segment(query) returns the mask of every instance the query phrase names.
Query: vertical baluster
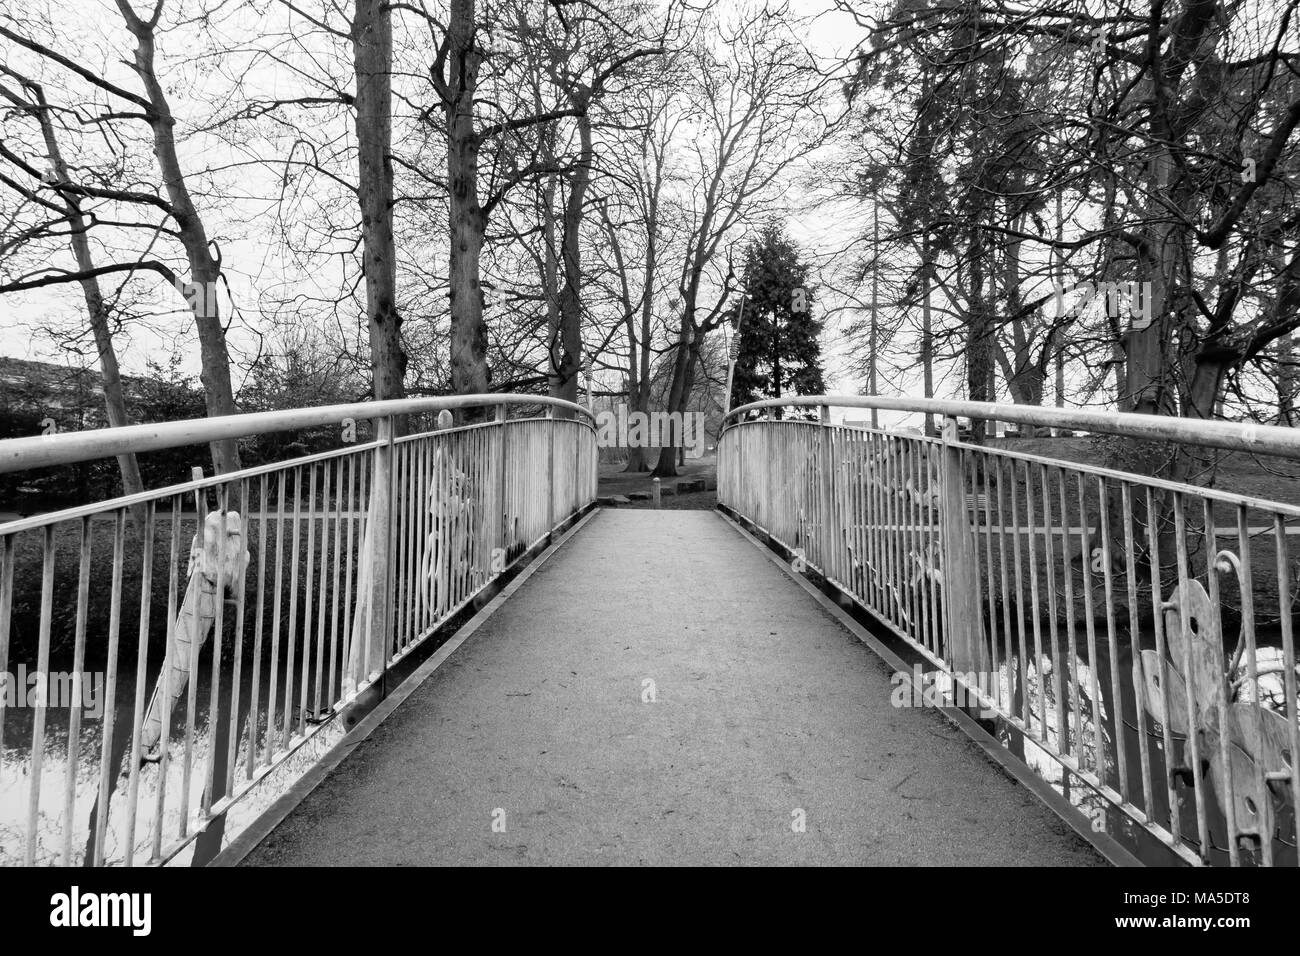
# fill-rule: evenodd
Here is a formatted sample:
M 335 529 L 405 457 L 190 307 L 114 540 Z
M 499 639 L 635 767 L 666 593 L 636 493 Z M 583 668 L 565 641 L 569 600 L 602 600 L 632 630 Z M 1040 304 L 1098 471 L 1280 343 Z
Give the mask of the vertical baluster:
M 358 500 L 357 602 L 364 608 L 359 623 L 360 631 L 353 638 L 362 642 L 360 653 L 361 671 L 356 675 L 358 688 L 369 677 L 371 670 L 371 652 L 377 612 L 374 602 L 374 544 L 367 539 L 372 532 L 371 500 L 376 493 L 373 470 L 377 467 L 374 460 L 383 453 L 382 447 L 374 447 L 369 453 L 370 460 L 362 466 L 360 476 L 360 494 Z M 383 515 L 378 515 L 376 519 L 382 532 Z M 363 584 L 370 588 L 370 593 L 362 593 Z M 360 553 L 368 548 L 368 553 Z
M 56 563 L 55 524 L 47 524 L 43 529 L 43 558 L 40 615 L 38 629 L 37 673 L 46 685 L 37 687 L 33 717 L 29 794 L 24 865 L 31 866 L 35 863 L 38 840 L 39 815 L 45 738 L 45 725 L 47 708 L 46 695 L 48 683 L 55 562 Z
M 1170 830 L 1175 843 L 1181 842 L 1181 820 L 1174 778 L 1170 771 L 1173 766 L 1174 756 L 1173 744 L 1168 716 L 1172 713 L 1168 689 L 1169 682 L 1168 678 L 1167 651 L 1164 630 L 1163 590 L 1159 552 L 1159 531 L 1157 513 L 1152 489 L 1148 486 L 1145 490 L 1148 519 L 1148 546 L 1151 557 L 1152 600 L 1157 657 L 1160 672 L 1158 681 L 1161 698 L 1161 713 L 1167 717 L 1161 724 L 1167 798 L 1170 809 Z
M 1231 690 L 1231 674 L 1218 673 L 1219 691 L 1216 709 L 1219 729 L 1219 758 L 1224 780 L 1224 792 L 1230 796 L 1221 802 L 1225 817 L 1230 866 L 1240 866 L 1238 841 L 1239 837 L 1235 806 L 1236 789 L 1230 755 L 1228 700 Z M 1222 618 L 1220 611 L 1220 587 L 1216 565 L 1217 537 L 1211 500 L 1202 497 L 1204 541 L 1208 594 L 1214 629 L 1219 635 L 1218 660 L 1229 660 L 1224 645 Z
M 289 613 L 285 649 L 284 690 L 283 701 L 283 722 L 280 732 L 280 749 L 286 749 L 289 745 L 294 721 L 293 716 L 294 681 L 297 643 L 299 638 L 298 617 L 299 593 L 299 570 L 301 554 L 302 507 L 302 472 L 301 465 L 293 468 L 293 490 L 294 497 L 292 519 L 289 601 Z
M 107 647 L 107 670 L 104 694 L 105 714 L 101 734 L 101 749 L 98 794 L 96 806 L 92 866 L 103 866 L 109 804 L 110 788 L 118 769 L 112 762 L 112 748 L 116 719 L 117 682 L 121 611 L 121 596 L 124 565 L 124 511 L 114 512 L 113 562 Z
M 903 578 L 909 602 L 911 621 L 908 631 L 908 637 L 918 644 L 923 644 L 925 611 L 922 586 L 924 578 L 918 578 L 916 571 L 916 555 L 920 548 L 920 525 L 919 504 L 913 492 L 916 459 L 919 451 L 919 442 L 909 440 L 904 443 L 904 455 L 901 463 L 900 492 L 903 496 L 905 521 L 907 526 L 905 541 L 906 558 L 903 569 Z
M 1022 471 L 1025 487 L 1025 517 L 1027 528 L 1026 540 L 1030 590 L 1030 601 L 1034 655 L 1034 671 L 1037 677 L 1037 700 L 1040 725 L 1039 740 L 1044 743 L 1048 741 L 1047 724 L 1046 682 L 1043 673 L 1043 660 L 1041 616 L 1038 580 L 1038 567 L 1036 541 L 1037 534 L 1032 475 L 1028 462 L 1022 460 Z
M 1072 532 L 1063 536 L 1062 543 L 1064 583 L 1064 599 L 1066 607 L 1067 639 L 1069 658 L 1070 709 L 1071 725 L 1065 729 L 1070 732 L 1070 748 L 1067 753 L 1074 758 L 1078 767 L 1082 770 L 1085 760 L 1083 733 L 1083 717 L 1078 667 L 1079 659 L 1076 620 L 1077 610 L 1075 603 L 1073 582 L 1074 578 L 1071 555 L 1073 548 Z M 1064 528 L 1070 529 L 1065 473 L 1063 469 L 1057 469 L 1059 500 Z M 1087 560 L 1086 516 L 1081 513 L 1079 517 L 1080 525 L 1080 550 L 1083 562 Z
M 340 643 L 340 600 L 342 588 L 343 565 L 350 555 L 343 551 L 343 526 L 351 520 L 345 510 L 345 495 L 344 488 L 346 459 L 342 456 L 333 459 L 334 483 L 334 493 L 333 554 L 331 587 L 332 597 L 329 649 L 328 679 L 326 695 L 330 710 L 334 710 L 339 697 L 338 674 Z M 344 601 L 341 609 L 345 616 L 349 613 L 348 602 Z
M 254 625 L 253 672 L 251 683 L 248 728 L 249 741 L 246 758 L 245 777 L 251 783 L 257 764 L 261 677 L 262 671 L 266 584 L 266 556 L 269 545 L 267 527 L 268 495 L 268 475 L 262 474 L 259 483 L 259 507 L 260 511 L 257 553 L 257 590 L 256 617 Z
M 824 436 L 828 449 L 825 479 L 825 511 L 823 539 L 822 544 L 827 556 L 827 562 L 834 567 L 835 580 L 843 587 L 846 567 L 842 531 L 843 523 L 837 502 L 838 494 L 837 469 L 836 465 L 839 456 L 838 439 L 839 429 L 829 423 L 829 407 L 822 406 L 825 417 Z
M 278 692 L 283 585 L 284 557 L 284 521 L 287 504 L 288 469 L 282 469 L 279 473 L 279 500 L 276 518 L 276 561 L 272 618 L 272 639 L 265 739 L 266 747 L 265 763 L 270 766 L 275 752 L 276 718 L 278 703 Z
M 1015 718 L 1015 687 L 1018 680 L 1023 699 L 1024 691 L 1024 656 L 1016 652 L 1011 617 L 1010 585 L 1008 567 L 1006 532 L 1007 521 L 1004 489 L 1007 484 L 1007 473 L 1011 467 L 1005 459 L 996 457 L 997 525 L 999 578 L 1002 609 L 1002 636 L 1006 665 L 1009 700 L 1005 712 Z
M 992 490 L 994 486 L 990 479 L 990 460 L 997 461 L 997 456 L 985 454 L 981 456 L 984 496 L 984 528 L 981 536 L 984 541 L 986 578 L 988 639 L 991 657 L 991 666 L 987 678 L 990 684 L 988 688 L 999 710 L 1009 709 L 1003 699 L 1000 677 L 1001 665 L 999 658 L 996 589 L 996 576 L 994 567 L 992 542 L 994 533 L 992 511 Z
M 228 513 L 228 485 L 222 484 L 215 489 L 219 519 L 218 525 L 216 578 L 212 597 L 214 614 L 211 658 L 211 674 L 208 707 L 207 754 L 204 775 L 204 788 L 201 798 L 201 815 L 206 818 L 211 816 L 212 797 L 215 775 L 219 719 L 222 655 L 222 646 L 224 639 L 224 618 L 226 578 L 225 572 L 226 564 L 225 560 Z M 191 684 L 196 682 L 197 674 L 196 670 L 191 677 Z
M 12 601 L 13 603 L 14 535 L 5 535 L 0 538 L 0 673 L 8 681 Z M 4 732 L 7 694 L 0 692 L 0 754 L 3 754 Z M 0 759 L 0 779 L 3 775 L 4 765 Z
M 917 526 L 914 545 L 917 589 L 922 610 L 921 629 L 916 636 L 918 644 L 922 647 L 932 646 L 935 616 L 929 560 L 932 528 L 929 507 L 930 490 L 928 480 L 929 445 L 922 440 L 914 444 L 914 453 L 911 468 L 911 477 L 914 483 L 914 501 Z
M 246 567 L 232 596 L 235 602 L 235 619 L 231 649 L 233 660 L 230 713 L 227 728 L 227 750 L 225 762 L 226 769 L 224 791 L 228 796 L 233 794 L 241 730 L 239 717 L 242 694 L 246 596 Z M 241 551 L 248 549 L 251 526 L 250 516 L 244 515 L 242 520 L 240 546 Z M 248 479 L 240 479 L 237 500 L 246 512 L 249 499 Z
M 935 656 L 940 656 L 943 637 L 944 615 L 943 605 L 944 597 L 940 579 L 942 554 L 939 502 L 942 492 L 940 474 L 942 465 L 938 460 L 943 452 L 940 444 L 933 442 L 927 445 L 927 457 L 926 498 L 928 514 L 928 562 L 931 572 L 928 576 L 931 608 L 932 632 L 928 648 Z
M 353 601 L 353 584 L 359 576 L 361 563 L 357 552 L 359 542 L 365 540 L 356 536 L 358 501 L 356 494 L 360 478 L 357 466 L 358 455 L 350 454 L 347 461 L 347 485 L 346 566 L 344 570 L 344 592 L 342 628 L 343 632 L 343 644 L 339 658 L 342 673 L 339 690 L 340 704 L 344 702 L 344 686 L 348 681 L 351 656 L 357 635 L 356 626 L 359 617 L 358 606 L 363 602 L 358 588 L 355 605 Z M 360 468 L 362 476 L 366 469 Z
M 1117 766 L 1120 792 L 1125 802 L 1132 802 L 1127 762 L 1127 747 L 1124 730 L 1118 643 L 1113 586 L 1113 558 L 1111 544 L 1109 496 L 1104 477 L 1098 476 L 1096 480 L 1099 505 L 1099 523 L 1101 531 L 1102 564 L 1111 683 L 1111 716 L 1114 729 L 1114 749 Z
M 313 463 L 308 465 L 308 505 L 306 518 L 307 538 L 305 555 L 306 577 L 303 592 L 303 616 L 301 628 L 294 633 L 295 646 L 300 640 L 302 647 L 301 671 L 299 681 L 297 731 L 299 735 L 305 734 L 310 686 L 310 671 L 312 644 L 311 640 L 313 615 L 316 610 L 314 600 L 314 581 L 317 564 L 316 553 L 316 523 L 317 465 Z
M 412 601 L 415 632 L 422 635 L 428 632 L 430 624 L 427 602 L 427 563 L 430 557 L 427 551 L 427 539 L 430 521 L 427 478 L 429 438 L 423 436 L 415 449 L 414 484 L 410 491 L 412 497 L 414 521 L 412 555 Z
M 170 518 L 166 642 L 163 662 L 157 681 L 157 699 L 159 703 L 160 730 L 158 743 L 159 755 L 150 862 L 155 864 L 161 858 L 169 765 L 172 706 L 168 706 L 172 700 L 171 687 L 172 662 L 167 655 L 176 644 L 176 625 L 179 601 L 179 568 L 181 553 L 182 496 L 176 495 L 171 498 L 172 504 Z
M 896 626 L 902 627 L 902 607 L 899 597 L 898 551 L 899 537 L 898 527 L 900 523 L 898 515 L 895 470 L 897 452 L 896 443 L 892 438 L 885 438 L 885 458 L 883 464 L 885 487 L 884 492 L 885 520 L 889 529 L 886 538 L 887 595 L 889 603 L 891 619 Z
M 869 547 L 870 557 L 872 588 L 871 608 L 881 617 L 887 619 L 887 608 L 883 587 L 883 520 L 880 489 L 880 436 L 874 431 L 869 433 L 870 450 L 869 450 L 867 479 L 870 498 L 869 509 L 870 518 L 869 525 L 871 538 Z
M 142 764 L 141 739 L 146 697 L 149 632 L 152 589 L 154 517 L 154 502 L 145 502 L 142 535 L 142 566 L 140 582 L 141 591 L 135 683 L 131 741 L 129 752 L 126 831 L 123 850 L 125 867 L 134 866 L 135 834 L 137 820 L 140 774 Z
M 1293 813 L 1293 839 L 1300 845 L 1300 719 L 1297 714 L 1297 661 L 1292 616 L 1292 587 L 1289 556 L 1286 544 L 1286 527 L 1281 515 L 1274 513 L 1274 534 L 1277 558 L 1279 593 L 1279 609 L 1283 648 L 1285 706 L 1288 728 L 1290 785 Z M 1300 850 L 1297 851 L 1297 865 L 1300 865 Z M 1243 557 L 1249 548 L 1243 547 Z
M 319 581 L 317 623 L 317 636 L 313 685 L 313 699 L 312 708 L 313 720 L 318 720 L 326 708 L 322 702 L 322 688 L 326 666 L 326 647 L 325 638 L 329 596 L 327 590 L 330 560 L 330 530 L 332 472 L 336 459 L 326 459 L 321 462 L 322 480 L 321 503 L 321 532 L 319 554 Z M 304 684 L 304 699 L 306 695 L 306 688 Z M 334 523 L 337 528 L 337 518 Z
M 77 683 L 73 697 L 69 704 L 69 718 L 64 788 L 62 866 L 73 866 L 73 843 L 76 802 L 76 789 L 80 740 L 83 696 L 81 683 L 86 676 L 84 670 L 91 561 L 93 545 L 93 533 L 90 515 L 80 521 L 80 552 L 74 645 L 73 674 Z M 0 663 L 0 675 L 7 675 L 7 668 Z M 0 692 L 0 707 L 3 707 L 4 694 Z M 0 744 L 0 755 L 4 750 Z
M 1135 704 L 1135 715 L 1143 795 L 1143 811 L 1151 821 L 1154 804 L 1153 782 L 1151 776 L 1151 761 L 1144 701 L 1146 694 L 1142 667 L 1135 538 L 1133 529 L 1134 521 L 1132 501 L 1132 488 L 1130 482 L 1121 482 L 1121 489 L 1124 526 L 1130 650 L 1132 659 L 1131 674 Z M 1122 715 L 1122 710 L 1117 710 L 1117 715 Z
M 446 435 L 439 434 L 435 439 L 438 451 L 434 482 L 435 503 L 437 527 L 437 546 L 435 554 L 436 596 L 437 620 L 441 622 L 450 609 L 450 563 L 448 559 L 451 546 L 450 521 L 451 503 L 447 490 L 451 480 L 450 444 Z
M 1021 717 L 1026 735 L 1032 736 L 1032 695 L 1029 683 L 1029 653 L 1025 619 L 1025 603 L 1023 599 L 1024 579 L 1021 542 L 1022 528 L 1019 504 L 1019 492 L 1014 461 L 1008 461 L 1006 471 L 1009 481 L 1009 493 L 1011 501 L 1012 523 L 1011 531 L 1012 539 L 1014 579 L 1014 604 L 1017 634 L 1019 642 L 1019 676 L 1021 691 Z
M 1088 657 L 1089 690 L 1092 708 L 1094 764 L 1097 780 L 1105 782 L 1105 758 L 1101 709 L 1094 606 L 1091 570 L 1092 554 L 1092 539 L 1087 527 L 1087 514 L 1084 477 L 1082 473 L 1076 473 L 1077 496 L 1084 544 L 1081 557 L 1085 631 Z
M 406 524 L 403 535 L 403 570 L 399 572 L 403 581 L 404 592 L 403 609 L 403 626 L 405 634 L 405 645 L 408 649 L 421 639 L 423 631 L 420 618 L 420 585 L 421 535 L 423 509 L 420 493 L 420 479 L 423 448 L 426 439 L 422 437 L 407 441 L 407 460 L 404 476 L 400 479 L 404 487 L 400 493 L 405 503 L 403 513 Z
M 1237 547 L 1241 596 L 1241 631 L 1245 646 L 1244 652 L 1247 663 L 1247 678 L 1253 690 L 1254 707 L 1251 707 L 1256 738 L 1264 739 L 1263 698 L 1259 681 L 1257 653 L 1256 625 L 1253 598 L 1253 570 L 1251 556 L 1251 539 L 1248 528 L 1248 512 L 1245 504 L 1239 504 L 1236 509 Z M 1264 806 L 1264 801 L 1272 799 L 1264 774 L 1266 770 L 1262 768 L 1253 781 L 1257 805 Z M 1274 866 L 1272 839 L 1261 839 L 1262 864 L 1266 867 Z M 1274 514 L 1274 535 L 1277 546 L 1285 549 L 1284 539 L 1278 540 L 1277 530 L 1280 516 Z M 1290 784 L 1294 788 L 1297 782 L 1293 776 Z M 1279 593 L 1287 593 L 1284 587 Z M 1279 566 L 1285 566 L 1284 560 Z
M 393 590 L 398 598 L 394 626 L 396 651 L 404 650 L 412 640 L 410 606 L 412 595 L 412 579 L 410 559 L 414 512 L 412 489 L 412 471 L 414 463 L 414 446 L 408 441 L 396 446 L 397 457 L 394 495 L 395 519 L 397 523 L 395 547 L 395 565 L 396 579 Z
M 1043 517 L 1043 536 L 1046 574 L 1045 579 L 1047 596 L 1053 694 L 1055 706 L 1057 737 L 1055 748 L 1058 754 L 1066 754 L 1066 713 L 1058 616 L 1054 545 L 1053 512 L 1049 487 L 1049 475 L 1045 465 L 1039 464 L 1037 469 L 1040 483 Z M 1068 548 L 1062 551 L 1063 562 L 1068 562 Z M 1068 523 L 1063 513 L 1061 523 L 1064 528 Z M 1065 570 L 1068 575 L 1068 563 Z
M 381 461 L 383 468 L 382 475 L 386 488 L 382 541 L 385 545 L 382 557 L 382 574 L 377 603 L 382 607 L 382 626 L 379 632 L 379 659 L 371 663 L 379 672 L 377 679 L 381 681 L 381 691 L 386 694 L 385 683 L 388 666 L 395 652 L 397 608 L 392 598 L 396 583 L 393 578 L 396 567 L 397 543 L 396 524 L 398 517 L 395 499 L 398 476 L 395 466 L 395 451 L 396 423 L 392 415 L 383 420 L 383 434 L 386 440 L 385 454 Z
M 448 435 L 445 440 L 447 459 L 444 492 L 445 536 L 446 548 L 443 556 L 447 594 L 445 613 L 449 616 L 460 598 L 459 574 L 460 498 L 458 486 L 462 460 L 459 451 L 459 443 L 456 435 Z M 549 509 L 547 513 L 548 530 L 551 524 L 556 486 L 555 477 L 555 462 L 557 457 L 554 439 L 554 427 L 549 421 L 553 406 L 547 406 L 548 421 L 545 427 L 551 464 L 550 479 L 548 485 Z
M 1187 678 L 1186 708 L 1189 733 L 1187 743 L 1191 753 L 1190 762 L 1192 772 L 1196 814 L 1201 857 L 1206 862 L 1210 862 L 1210 843 L 1204 793 L 1204 785 L 1198 728 L 1195 710 L 1195 687 L 1192 638 L 1188 622 L 1189 607 L 1181 604 L 1181 596 L 1188 593 L 1189 572 L 1186 536 L 1187 532 L 1182 491 L 1176 491 L 1173 497 L 1180 605 L 1180 619 L 1183 635 L 1184 652 L 1181 671 Z

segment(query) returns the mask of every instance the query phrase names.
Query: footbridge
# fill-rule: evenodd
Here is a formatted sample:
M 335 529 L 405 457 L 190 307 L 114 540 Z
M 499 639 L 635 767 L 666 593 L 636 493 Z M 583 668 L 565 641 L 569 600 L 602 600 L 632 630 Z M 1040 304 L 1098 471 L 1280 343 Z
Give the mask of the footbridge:
M 537 396 L 483 395 L 332 406 L 0 441 L 0 474 L 33 474 L 119 456 L 281 433 L 312 434 L 317 453 L 0 523 L 0 863 L 12 865 L 307 864 L 942 864 L 1295 866 L 1299 794 L 1295 611 L 1300 435 L 1293 429 L 1006 405 L 896 398 L 819 396 L 761 402 L 730 411 L 718 441 L 716 510 L 598 508 L 598 436 L 587 408 Z

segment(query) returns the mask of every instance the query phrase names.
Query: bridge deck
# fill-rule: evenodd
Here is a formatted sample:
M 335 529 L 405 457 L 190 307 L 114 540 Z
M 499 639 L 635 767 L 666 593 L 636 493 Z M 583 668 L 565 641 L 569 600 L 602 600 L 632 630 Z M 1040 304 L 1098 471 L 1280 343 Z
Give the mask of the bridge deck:
M 244 861 L 250 864 L 851 864 L 1098 865 L 1100 857 L 936 712 L 891 707 L 889 671 L 876 657 L 719 516 L 706 511 L 602 511 L 558 552 L 366 740 Z M 656 702 L 642 702 L 645 679 L 654 680 Z M 792 831 L 796 808 L 806 815 L 806 833 Z M 497 810 L 504 811 L 504 833 L 492 829 Z

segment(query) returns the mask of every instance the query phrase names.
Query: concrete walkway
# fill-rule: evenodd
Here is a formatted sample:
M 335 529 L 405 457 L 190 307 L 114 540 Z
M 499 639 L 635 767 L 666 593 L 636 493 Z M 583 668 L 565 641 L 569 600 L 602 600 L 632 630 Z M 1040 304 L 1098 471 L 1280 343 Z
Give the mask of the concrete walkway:
M 603 511 L 557 553 L 413 694 L 246 859 L 252 865 L 631 864 L 1102 865 L 1101 857 L 934 711 L 892 708 L 888 670 L 876 657 L 714 512 Z M 642 702 L 648 681 L 654 681 L 655 702 Z M 801 810 L 806 830 L 793 831 Z

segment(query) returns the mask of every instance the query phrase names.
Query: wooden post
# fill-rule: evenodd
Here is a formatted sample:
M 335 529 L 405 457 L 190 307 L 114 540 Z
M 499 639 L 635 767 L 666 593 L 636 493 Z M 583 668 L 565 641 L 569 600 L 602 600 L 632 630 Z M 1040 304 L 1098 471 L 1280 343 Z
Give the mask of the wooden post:
M 974 560 L 974 547 L 966 504 L 966 492 L 961 451 L 955 445 L 957 438 L 957 420 L 951 416 L 943 419 L 941 435 L 944 448 L 940 505 L 940 518 L 942 533 L 942 571 L 947 660 L 953 672 L 982 674 L 986 664 L 982 639 L 981 610 Z

